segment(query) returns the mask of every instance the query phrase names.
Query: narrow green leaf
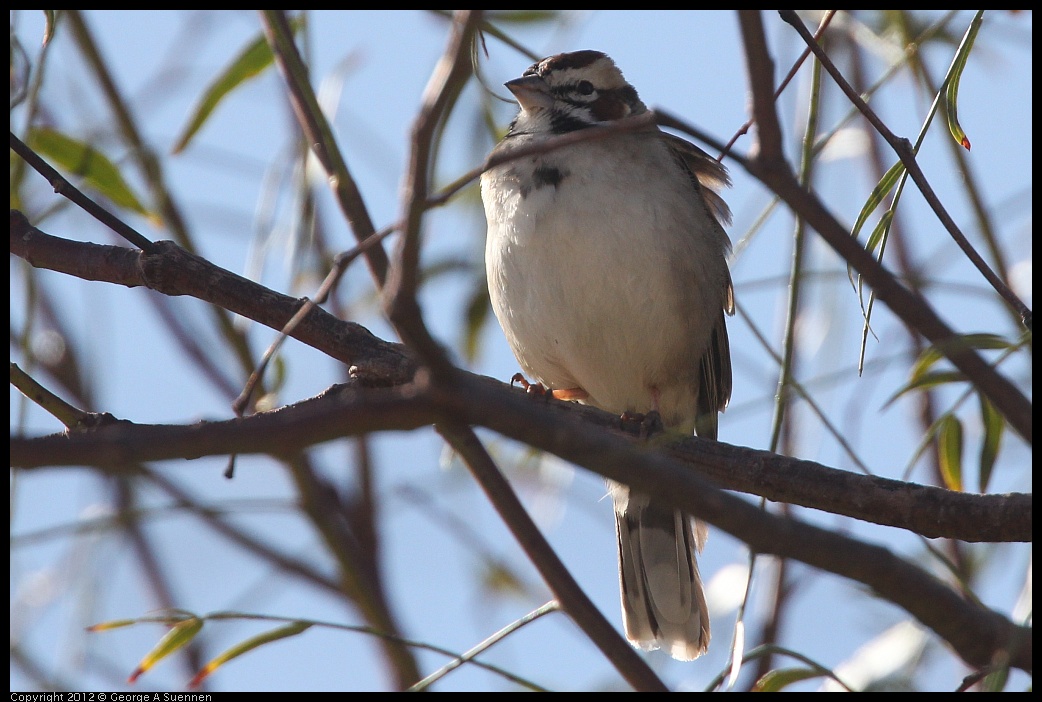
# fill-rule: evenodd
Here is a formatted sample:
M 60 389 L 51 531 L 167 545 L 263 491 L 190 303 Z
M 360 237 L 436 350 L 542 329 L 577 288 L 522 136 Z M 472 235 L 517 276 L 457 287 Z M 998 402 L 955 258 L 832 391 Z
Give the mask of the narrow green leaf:
M 798 668 L 777 669 L 766 672 L 754 685 L 751 691 L 758 692 L 777 692 L 794 683 L 823 676 L 820 671 L 809 668 Z
M 192 641 L 202 628 L 204 623 L 203 619 L 196 617 L 191 617 L 174 625 L 149 653 L 145 656 L 128 679 L 128 683 L 133 683 L 145 672 L 153 667 L 156 663 L 172 653 L 182 648 Z
M 891 403 L 907 392 L 918 389 L 928 389 L 943 384 L 966 381 L 966 377 L 963 373 L 956 371 L 935 371 L 921 374 L 897 390 L 884 404 L 884 407 Z
M 123 619 L 121 620 L 112 620 L 95 624 L 86 628 L 86 631 L 93 633 L 102 632 L 134 625 L 140 623 L 140 621 L 136 619 Z
M 222 101 L 236 89 L 263 72 L 273 63 L 273 54 L 265 37 L 261 34 L 244 48 L 220 74 L 211 82 L 192 111 L 188 123 L 172 149 L 172 153 L 176 154 L 181 152 L 206 122 Z M 303 24 L 303 16 L 299 16 L 291 20 L 291 27 L 295 33 Z
M 865 247 L 870 253 L 880 247 L 885 237 L 889 231 L 893 220 L 894 212 L 891 208 L 884 212 L 869 238 Z
M 873 189 L 858 215 L 851 230 L 851 236 L 856 240 L 869 217 L 879 206 L 885 197 L 896 185 L 898 181 L 903 175 L 905 171 L 902 161 L 897 161 L 884 175 Z M 855 284 L 853 268 L 848 264 L 847 269 L 848 277 L 853 287 L 860 291 L 860 277 Z M 886 223 L 887 229 L 893 216 L 892 212 L 882 218 Z M 882 222 L 876 227 L 875 231 L 879 232 Z M 874 236 L 870 238 L 870 245 Z
M 246 640 L 226 650 L 211 660 L 192 680 L 189 684 L 190 689 L 196 687 L 208 676 L 223 664 L 261 646 L 286 638 L 298 635 L 309 629 L 313 625 L 310 623 L 298 621 L 263 633 Z
M 980 334 L 966 334 L 933 344 L 924 349 L 912 370 L 911 375 L 912 379 L 927 372 L 935 363 L 943 358 L 948 352 L 964 348 L 980 350 L 1004 350 L 1014 347 L 1009 341 L 999 335 L 982 333 Z
M 952 135 L 959 144 L 968 150 L 972 147 L 970 141 L 959 123 L 957 114 L 958 96 L 960 81 L 982 21 L 984 11 L 980 9 L 974 17 L 958 49 L 946 79 L 945 105 L 949 129 Z
M 981 419 L 984 432 L 980 453 L 979 470 L 979 491 L 983 493 L 987 492 L 994 464 L 999 451 L 1001 440 L 1005 427 L 1005 423 L 1002 416 L 988 399 L 982 394 L 978 394 L 981 408 Z
M 860 212 L 851 231 L 851 235 L 856 239 L 868 218 L 878 207 L 889 192 L 894 188 L 904 171 L 904 166 L 900 160 L 888 170 L 872 190 L 866 202 Z
M 90 145 L 56 130 L 48 128 L 32 128 L 28 135 L 27 143 L 36 152 L 69 172 L 83 177 L 85 185 L 103 196 L 118 207 L 136 212 L 147 217 L 152 217 L 123 178 L 120 171 L 109 158 Z
M 948 413 L 939 421 L 938 440 L 938 450 L 941 474 L 946 486 L 951 490 L 958 491 L 963 491 L 962 474 L 962 455 L 963 433 L 962 425 L 958 418 Z

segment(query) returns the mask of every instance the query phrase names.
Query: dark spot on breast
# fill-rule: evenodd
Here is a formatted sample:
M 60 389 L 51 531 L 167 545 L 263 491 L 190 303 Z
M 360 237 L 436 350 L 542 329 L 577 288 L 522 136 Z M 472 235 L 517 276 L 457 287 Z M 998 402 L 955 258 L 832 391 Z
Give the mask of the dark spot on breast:
M 536 168 L 533 174 L 534 185 L 536 189 L 549 186 L 556 188 L 564 178 L 565 174 L 559 169 L 552 166 L 543 165 Z

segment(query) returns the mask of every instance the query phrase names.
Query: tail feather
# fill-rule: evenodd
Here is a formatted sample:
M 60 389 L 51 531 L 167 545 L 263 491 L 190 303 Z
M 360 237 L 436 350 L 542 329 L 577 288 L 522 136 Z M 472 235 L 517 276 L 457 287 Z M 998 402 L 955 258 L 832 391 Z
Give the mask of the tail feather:
M 705 525 L 670 507 L 659 507 L 632 494 L 616 503 L 616 520 L 619 549 L 621 597 L 625 632 L 631 643 L 645 650 L 664 648 L 677 660 L 691 660 L 705 653 L 710 637 L 709 616 L 695 555 L 703 547 L 707 531 Z

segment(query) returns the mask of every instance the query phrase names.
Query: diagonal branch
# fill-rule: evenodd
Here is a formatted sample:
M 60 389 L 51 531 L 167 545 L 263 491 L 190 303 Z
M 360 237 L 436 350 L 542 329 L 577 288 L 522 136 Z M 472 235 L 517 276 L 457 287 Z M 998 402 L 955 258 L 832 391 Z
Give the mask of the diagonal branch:
M 409 164 L 402 195 L 404 214 L 402 218 L 402 233 L 395 266 L 391 270 L 384 292 L 385 306 L 388 316 L 402 340 L 421 357 L 435 375 L 447 371 L 451 366 L 443 350 L 431 335 L 424 322 L 416 296 L 418 287 L 422 220 L 427 207 L 433 141 L 438 127 L 443 123 L 473 70 L 470 61 L 473 40 L 481 18 L 481 11 L 458 11 L 454 18 L 448 47 L 435 67 L 423 97 L 422 106 L 412 128 Z
M 1032 312 L 1024 303 L 988 265 L 972 246 L 941 202 L 917 162 L 914 150 L 907 138 L 898 138 L 875 113 L 847 81 L 815 38 L 811 35 L 793 10 L 780 10 L 781 18 L 791 25 L 805 42 L 853 105 L 860 111 L 895 152 L 939 220 L 962 251 L 988 282 L 999 294 L 1020 316 L 1026 328 L 1031 329 Z
M 764 497 L 909 530 L 930 537 L 946 536 L 967 541 L 1031 541 L 1030 496 L 971 495 L 840 471 L 819 464 L 757 450 L 690 438 L 670 445 L 670 454 L 698 468 L 719 485 Z M 149 451 L 148 459 L 229 453 L 280 453 L 280 447 L 298 449 L 310 444 L 368 430 L 413 429 L 435 421 L 430 414 L 401 407 L 374 394 L 365 398 L 373 415 L 352 417 L 349 426 L 322 418 L 323 410 L 310 408 L 324 396 L 257 417 L 257 422 L 275 421 L 251 432 L 254 423 L 215 423 L 193 427 L 158 427 L 151 433 L 138 424 L 133 445 L 104 446 L 115 439 L 98 434 L 81 434 L 59 439 L 12 439 L 11 464 L 26 467 L 87 463 L 119 470 L 113 458 L 120 450 Z M 89 279 L 151 288 L 169 295 L 190 295 L 279 330 L 300 303 L 192 255 L 169 242 L 159 242 L 156 254 L 61 239 L 33 229 L 18 211 L 12 213 L 11 250 L 34 265 Z M 338 319 L 317 307 L 292 331 L 295 338 L 351 366 L 357 388 L 402 386 L 393 393 L 404 393 L 417 368 L 415 358 L 400 345 L 383 341 L 358 324 Z M 600 428 L 617 428 L 617 417 L 592 408 L 554 402 L 549 407 Z M 515 428 L 499 427 L 503 433 L 535 445 L 540 437 L 520 424 Z M 381 417 L 379 408 L 388 401 L 390 416 Z M 300 421 L 309 427 L 302 433 L 296 428 Z M 495 380 L 484 379 L 493 388 L 502 385 Z
M 309 80 L 309 72 L 294 41 L 292 29 L 283 11 L 265 9 L 262 13 L 264 29 L 278 66 L 286 81 L 291 104 L 301 127 L 316 157 L 328 175 L 336 201 L 352 229 L 357 241 L 363 242 L 376 232 L 359 190 L 345 162 L 332 129 L 321 108 Z M 381 286 L 387 277 L 388 259 L 381 245 L 365 250 L 366 260 L 373 276 Z
M 773 97 L 774 90 L 770 78 L 773 70 L 759 13 L 754 10 L 740 13 L 753 98 L 753 110 L 759 133 L 758 150 L 747 159 L 738 159 L 750 174 L 759 179 L 819 233 L 823 239 L 871 285 L 876 294 L 902 322 L 928 339 L 996 406 L 1010 424 L 1029 444 L 1032 440 L 1032 404 L 1017 387 L 968 346 L 959 342 L 959 337 L 937 314 L 923 297 L 905 287 L 855 240 L 813 193 L 800 186 L 781 149 L 780 130 Z
M 961 657 L 972 665 L 987 665 L 997 655 L 1008 656 L 1011 665 L 1031 671 L 1031 629 L 1014 625 L 1005 617 L 960 594 L 924 570 L 883 548 L 792 519 L 771 515 L 709 483 L 687 464 L 587 422 L 584 415 L 597 410 L 553 402 L 545 404 L 488 379 L 457 371 L 448 383 L 387 389 L 365 389 L 351 386 L 327 393 L 306 403 L 246 418 L 182 427 L 135 425 L 128 422 L 114 423 L 92 433 L 30 439 L 11 438 L 11 465 L 24 467 L 62 464 L 103 466 L 117 473 L 128 462 L 235 453 L 268 452 L 286 456 L 311 444 L 344 436 L 449 423 L 481 425 L 554 454 L 615 481 L 626 483 L 700 518 L 746 542 L 757 552 L 795 559 L 864 584 L 913 615 L 951 644 Z M 692 437 L 684 444 L 713 446 L 713 452 L 720 451 L 734 471 L 739 467 L 730 447 Z M 1031 497 L 1014 497 L 1030 523 Z M 772 455 L 758 451 L 765 460 Z
M 510 529 L 530 560 L 539 571 L 563 609 L 615 666 L 623 677 L 638 691 L 667 691 L 665 686 L 637 653 L 599 611 L 574 579 L 538 529 L 510 486 L 474 433 L 470 426 L 451 421 L 437 423 L 436 429 L 460 455 L 496 510 Z

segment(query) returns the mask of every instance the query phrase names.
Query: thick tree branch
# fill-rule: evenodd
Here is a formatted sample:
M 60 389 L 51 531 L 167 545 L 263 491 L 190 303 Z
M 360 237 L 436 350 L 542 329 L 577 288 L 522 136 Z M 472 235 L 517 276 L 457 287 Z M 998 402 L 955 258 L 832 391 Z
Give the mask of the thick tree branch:
M 365 388 L 361 383 L 332 387 L 320 396 L 247 418 L 182 425 L 153 425 L 116 421 L 93 431 L 32 438 L 10 437 L 10 465 L 25 469 L 89 464 L 109 473 L 122 474 L 129 461 L 136 462 L 230 454 L 267 454 L 284 456 L 324 441 L 382 431 L 418 429 L 436 423 L 448 410 L 418 384 L 392 388 Z M 724 488 L 909 531 L 931 538 L 954 538 L 971 542 L 1032 542 L 1032 498 L 1031 494 L 975 495 L 848 472 L 769 452 L 690 437 L 664 443 L 665 454 Z M 491 428 L 509 437 L 572 459 L 574 445 L 561 455 L 531 421 L 543 417 L 578 423 L 615 440 L 639 445 L 635 436 L 618 429 L 618 418 L 596 409 L 557 401 L 516 406 L 506 416 L 490 416 L 502 410 L 505 397 L 524 394 L 492 379 L 456 371 L 467 383 L 466 407 L 460 410 L 469 423 Z M 644 462 L 636 460 L 630 482 L 639 484 Z M 590 470 L 612 478 L 593 461 Z
M 925 571 L 882 548 L 786 518 L 770 515 L 704 481 L 690 466 L 584 421 L 583 415 L 597 411 L 554 402 L 544 404 L 489 379 L 459 372 L 450 386 L 411 385 L 393 389 L 345 387 L 295 406 L 242 419 L 183 427 L 138 426 L 128 422 L 112 425 L 91 434 L 11 440 L 11 465 L 24 467 L 67 464 L 103 466 L 116 471 L 131 462 L 228 453 L 272 452 L 282 456 L 323 440 L 382 430 L 416 428 L 440 422 L 457 422 L 485 426 L 578 464 L 611 479 L 624 482 L 695 515 L 743 540 L 759 552 L 792 558 L 868 585 L 887 599 L 904 608 L 950 643 L 969 664 L 985 665 L 998 653 L 1009 655 L 1012 665 L 1030 671 L 1030 629 L 1016 626 L 997 613 L 966 599 Z M 1030 497 L 1016 498 L 1030 517 Z M 691 438 L 685 443 L 710 445 L 714 442 Z M 733 468 L 739 463 L 731 456 L 726 460 Z M 730 451 L 723 443 L 715 450 Z
M 49 235 L 31 226 L 22 213 L 12 209 L 10 217 L 10 251 L 35 267 L 57 271 L 83 279 L 107 282 L 133 287 L 146 287 L 169 296 L 187 295 L 213 304 L 280 331 L 303 304 L 304 300 L 286 296 L 226 270 L 169 242 L 155 242 L 152 254 L 125 248 L 73 241 Z M 416 369 L 412 354 L 401 344 L 383 341 L 358 324 L 342 321 L 320 308 L 314 308 L 290 335 L 357 370 L 356 376 L 371 385 L 395 385 L 410 381 Z
M 747 448 L 690 438 L 670 445 L 671 455 L 692 464 L 721 486 L 785 502 L 906 529 L 930 537 L 947 537 L 970 541 L 1031 541 L 1031 496 L 972 495 L 835 470 L 818 464 Z M 412 429 L 435 422 L 434 410 L 409 399 L 416 393 L 406 387 L 387 395 L 367 394 L 348 423 L 322 416 L 334 411 L 321 405 L 326 395 L 247 420 L 182 427 L 149 427 L 139 424 L 125 439 L 132 442 L 121 447 L 122 435 L 78 434 L 64 438 L 12 439 L 11 464 L 23 467 L 88 464 L 119 471 L 121 451 L 126 450 L 144 460 L 255 452 L 278 454 L 344 436 L 391 429 Z M 11 251 L 34 265 L 86 278 L 131 286 L 146 286 L 169 295 L 189 295 L 218 305 L 278 330 L 301 303 L 189 254 L 170 242 L 157 242 L 157 254 L 59 239 L 31 227 L 20 213 L 12 212 Z M 293 332 L 293 337 L 349 365 L 360 386 L 403 386 L 415 377 L 415 359 L 402 346 L 381 340 L 360 325 L 338 319 L 317 307 Z M 617 429 L 617 418 L 593 408 L 550 402 L 550 411 L 580 416 L 585 423 Z M 539 435 L 522 424 L 502 433 L 537 446 Z M 501 384 L 487 378 L 490 388 Z

